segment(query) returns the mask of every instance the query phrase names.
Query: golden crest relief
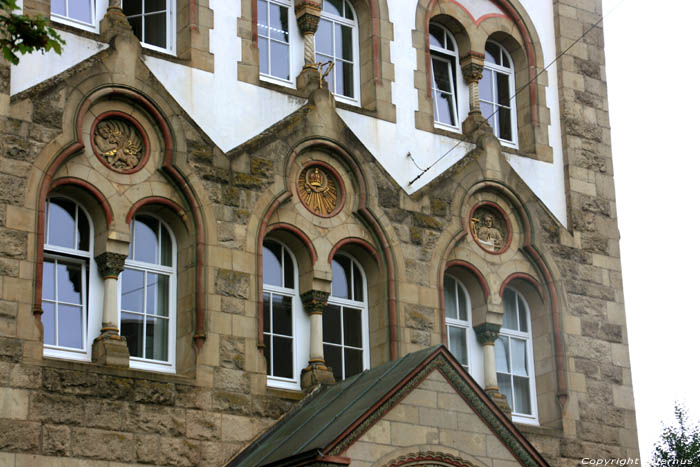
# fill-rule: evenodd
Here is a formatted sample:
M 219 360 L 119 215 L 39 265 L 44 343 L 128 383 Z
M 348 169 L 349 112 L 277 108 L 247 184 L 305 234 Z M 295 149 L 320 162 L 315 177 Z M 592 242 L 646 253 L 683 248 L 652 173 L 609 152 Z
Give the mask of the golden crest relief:
M 120 118 L 111 118 L 100 121 L 96 126 L 93 138 L 99 156 L 106 162 L 108 166 L 118 171 L 130 171 L 138 167 L 144 156 L 144 142 L 138 130 L 130 123 Z
M 298 192 L 301 202 L 312 212 L 320 216 L 330 216 L 335 212 L 338 206 L 339 184 L 335 177 L 322 167 L 318 165 L 312 165 L 302 170 L 298 179 Z

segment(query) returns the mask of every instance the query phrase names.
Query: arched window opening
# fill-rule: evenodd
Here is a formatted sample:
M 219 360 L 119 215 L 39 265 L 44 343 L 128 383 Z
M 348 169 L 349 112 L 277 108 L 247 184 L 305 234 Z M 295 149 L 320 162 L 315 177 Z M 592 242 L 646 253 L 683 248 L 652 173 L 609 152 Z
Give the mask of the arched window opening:
M 177 250 L 173 235 L 168 226 L 156 217 L 141 214 L 135 216 L 131 223 L 131 243 L 124 270 L 120 276 L 120 334 L 126 338 L 131 360 L 131 367 L 160 371 L 175 371 L 176 293 L 176 270 Z
M 69 198 L 55 196 L 47 198 L 45 212 L 45 234 L 42 291 L 42 322 L 44 329 L 44 355 L 62 358 L 88 359 L 88 320 L 90 296 L 89 285 L 90 271 L 94 271 L 92 254 L 93 248 L 92 223 L 85 210 Z
M 467 290 L 460 280 L 453 276 L 446 274 L 444 281 L 445 316 L 447 332 L 448 348 L 468 373 L 470 370 L 470 358 L 472 358 L 472 352 L 469 347 L 474 344 L 474 338 L 472 335 L 471 300 Z
M 359 86 L 358 33 L 357 16 L 349 1 L 345 0 L 323 0 L 321 17 L 315 37 L 316 62 L 334 62 L 334 67 L 328 77 L 330 89 L 340 100 L 355 104 L 359 103 Z
M 517 135 L 515 103 L 514 97 L 515 93 L 514 64 L 511 56 L 503 46 L 493 41 L 487 41 L 485 49 L 485 60 L 483 72 L 483 77 L 479 82 L 480 106 L 483 116 L 487 118 L 497 137 L 503 142 L 511 146 L 517 146 Z
M 331 292 L 326 310 L 323 316 L 323 333 L 324 355 L 327 365 L 332 368 L 336 380 L 341 380 L 361 372 L 369 367 L 369 353 L 368 348 L 369 334 L 368 325 L 367 286 L 365 274 L 359 263 L 353 258 L 345 254 L 339 253 L 332 258 L 332 275 Z
M 496 367 L 499 390 L 507 399 L 509 404 L 513 411 L 514 420 L 533 423 L 537 422 L 536 396 L 530 311 L 523 294 L 508 286 L 503 292 L 504 316 L 499 338 L 495 341 Z
M 257 0 L 259 64 L 261 76 L 273 80 L 281 80 L 287 84 L 291 83 L 290 19 L 290 2 L 283 0 Z
M 456 41 L 450 32 L 443 26 L 432 21 L 429 26 L 430 51 L 432 72 L 432 87 L 434 120 L 437 125 L 443 125 L 452 130 L 458 128 L 459 122 L 456 87 L 457 76 L 456 69 L 458 55 Z

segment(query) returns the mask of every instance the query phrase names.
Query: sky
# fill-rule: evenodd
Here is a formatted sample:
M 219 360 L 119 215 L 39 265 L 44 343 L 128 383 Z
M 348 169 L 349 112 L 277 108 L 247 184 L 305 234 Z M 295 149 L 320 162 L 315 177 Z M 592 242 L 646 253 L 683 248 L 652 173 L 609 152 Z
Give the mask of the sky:
M 700 354 L 700 301 L 694 302 L 700 283 L 694 275 L 700 262 L 700 249 L 692 242 L 700 223 L 696 217 L 700 166 L 700 145 L 693 138 L 700 135 L 700 64 L 697 51 L 697 32 L 700 27 L 700 3 L 696 0 L 621 0 L 603 0 L 605 46 L 617 210 L 621 240 L 621 257 L 634 392 L 642 462 L 648 466 L 654 443 L 659 439 L 662 422 L 672 424 L 674 400 L 685 403 L 692 421 L 700 422 L 700 366 L 697 361 Z

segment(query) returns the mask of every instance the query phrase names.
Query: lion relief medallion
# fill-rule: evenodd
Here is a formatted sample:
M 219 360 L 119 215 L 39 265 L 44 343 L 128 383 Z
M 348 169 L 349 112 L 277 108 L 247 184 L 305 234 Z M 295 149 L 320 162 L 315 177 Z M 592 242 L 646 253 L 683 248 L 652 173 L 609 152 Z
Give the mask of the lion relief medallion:
M 341 186 L 335 175 L 323 166 L 314 164 L 306 167 L 300 173 L 297 186 L 299 197 L 304 206 L 313 213 L 319 216 L 326 217 L 332 216 L 339 209 L 339 197 L 341 194 Z
M 144 139 L 140 130 L 133 124 L 126 119 L 110 117 L 98 122 L 94 129 L 93 140 L 97 155 L 108 166 L 116 171 L 130 173 L 139 167 L 145 155 L 145 148 Z

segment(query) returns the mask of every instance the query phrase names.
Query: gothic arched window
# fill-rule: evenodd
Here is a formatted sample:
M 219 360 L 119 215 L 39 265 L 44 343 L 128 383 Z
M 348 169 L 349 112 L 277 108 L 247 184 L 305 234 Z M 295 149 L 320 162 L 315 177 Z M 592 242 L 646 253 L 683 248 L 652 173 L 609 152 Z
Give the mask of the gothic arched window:
M 446 28 L 439 24 L 431 22 L 429 28 L 430 50 L 432 73 L 432 87 L 434 120 L 436 124 L 448 126 L 451 131 L 459 126 L 459 118 L 457 108 L 456 81 L 456 67 L 458 55 L 456 42 L 453 36 Z

